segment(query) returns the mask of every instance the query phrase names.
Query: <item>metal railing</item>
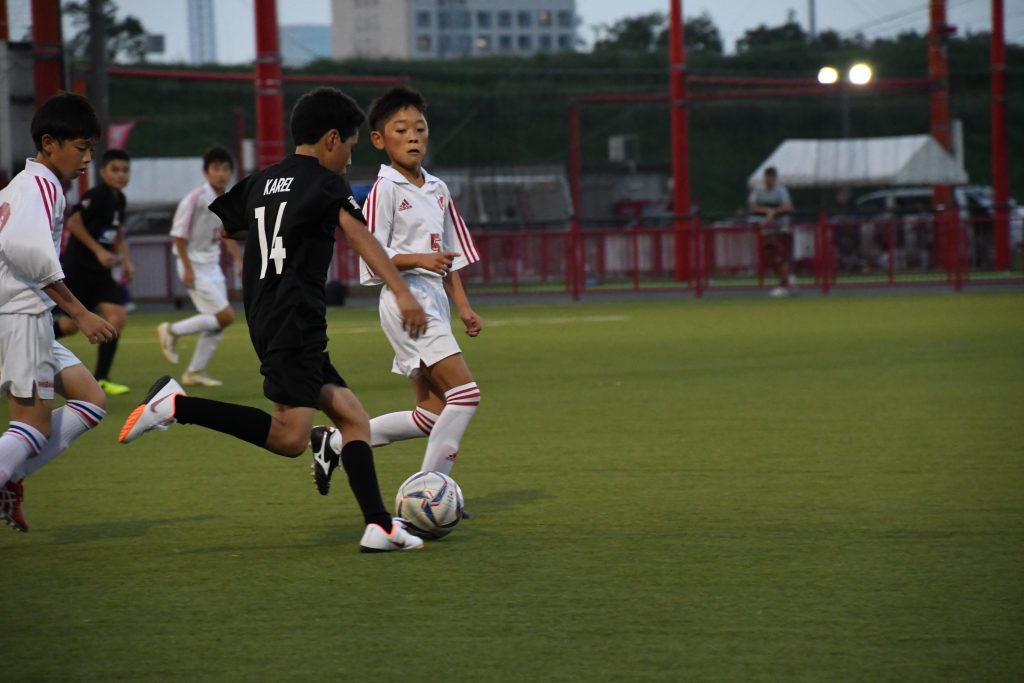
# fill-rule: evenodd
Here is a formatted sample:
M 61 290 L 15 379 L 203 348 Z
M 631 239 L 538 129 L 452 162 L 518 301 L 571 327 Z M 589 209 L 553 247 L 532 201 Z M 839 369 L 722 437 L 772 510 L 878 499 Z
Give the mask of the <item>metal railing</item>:
M 833 220 L 821 215 L 816 221 L 786 225 L 742 222 L 705 224 L 693 219 L 689 227 L 679 231 L 669 226 L 596 227 L 579 229 L 479 230 L 474 235 L 482 260 L 461 272 L 464 280 L 475 293 L 520 293 L 670 290 L 688 290 L 699 296 L 709 289 L 771 289 L 778 284 L 773 268 L 771 249 L 781 241 L 801 288 L 814 288 L 825 294 L 835 287 L 935 284 L 961 288 L 973 282 L 1024 282 L 1024 254 L 1017 234 L 1011 270 L 995 271 L 991 219 L 962 219 L 942 214 L 935 216 L 895 217 Z M 136 300 L 170 300 L 188 297 L 175 272 L 169 237 L 131 237 L 129 243 L 138 274 L 131 290 Z M 339 234 L 329 278 L 358 288 L 358 257 Z M 690 260 L 680 281 L 675 274 L 676 239 L 688 239 Z M 237 284 L 228 259 L 224 261 L 229 283 Z M 573 251 L 581 255 L 575 268 Z

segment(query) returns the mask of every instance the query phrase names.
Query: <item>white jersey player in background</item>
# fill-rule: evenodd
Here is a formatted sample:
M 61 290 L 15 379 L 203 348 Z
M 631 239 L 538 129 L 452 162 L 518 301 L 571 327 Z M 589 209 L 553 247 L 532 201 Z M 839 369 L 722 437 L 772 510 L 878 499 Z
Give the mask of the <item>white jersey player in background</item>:
M 382 415 L 370 420 L 372 447 L 418 437 L 429 437 L 419 471 L 451 472 L 460 447 L 460 442 L 480 402 L 480 393 L 452 331 L 448 291 L 470 338 L 479 335 L 483 323 L 471 307 L 457 270 L 479 260 L 479 253 L 445 183 L 422 169 L 429 133 L 424 113 L 425 103 L 420 93 L 405 87 L 394 87 L 372 103 L 368 115 L 372 145 L 388 154 L 392 165 L 382 167 L 363 208 L 369 230 L 384 248 L 428 315 L 427 331 L 414 341 L 404 333 L 393 293 L 386 286 L 381 289 L 379 309 L 382 328 L 395 352 L 392 371 L 410 379 L 416 403 L 415 409 Z M 326 494 L 331 470 L 326 465 L 325 448 L 340 451 L 341 437 L 335 430 L 320 427 L 313 429 L 314 475 L 320 494 Z M 359 274 L 363 285 L 378 285 L 383 281 L 362 261 Z
M 185 335 L 200 334 L 191 360 L 180 382 L 185 386 L 221 386 L 222 382 L 207 375 L 205 370 L 222 337 L 223 329 L 234 321 L 234 312 L 229 302 L 226 281 L 220 265 L 222 244 L 226 246 L 233 259 L 236 271 L 241 271 L 241 254 L 235 240 L 221 241 L 222 220 L 208 209 L 210 203 L 225 192 L 234 170 L 233 158 L 225 148 L 214 147 L 203 156 L 203 173 L 208 181 L 191 192 L 179 203 L 173 219 L 170 234 L 174 240 L 178 274 L 197 310 L 197 314 L 175 323 L 163 322 L 156 328 L 162 354 L 170 362 L 176 364 L 179 359 L 177 348 L 178 338 Z
M 22 480 L 56 458 L 76 438 L 97 424 L 105 416 L 106 396 L 93 376 L 71 352 L 55 341 L 51 309 L 57 304 L 92 344 L 111 341 L 118 335 L 113 325 L 87 310 L 66 286 L 58 255 L 66 203 L 63 188 L 86 170 L 101 130 L 91 105 L 83 97 L 63 92 L 48 99 L 36 112 L 30 126 L 38 154 L 0 193 L 0 391 L 7 396 L 10 416 L 9 428 L 0 436 L 0 516 L 17 531 L 29 531 L 21 506 L 24 495 Z M 67 403 L 54 411 L 52 406 L 55 392 L 63 396 Z

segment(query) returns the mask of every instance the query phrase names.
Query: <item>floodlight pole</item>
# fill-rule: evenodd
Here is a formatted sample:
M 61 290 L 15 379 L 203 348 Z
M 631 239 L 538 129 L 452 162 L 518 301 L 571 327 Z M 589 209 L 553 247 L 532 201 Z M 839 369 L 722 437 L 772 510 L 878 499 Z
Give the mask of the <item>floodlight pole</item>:
M 282 70 L 279 46 L 276 0 L 254 0 L 256 40 L 255 80 L 256 96 L 256 127 L 257 131 L 256 152 L 257 171 L 281 160 L 285 155 L 284 138 Z
M 1009 217 L 1009 194 L 1006 125 L 1006 68 L 1004 18 L 1004 0 L 992 0 L 991 61 L 991 144 L 994 221 L 993 232 L 995 244 L 995 267 L 999 270 L 1007 270 L 1011 267 L 1010 250 Z
M 691 200 L 688 161 L 688 134 L 684 23 L 682 7 L 682 0 L 671 0 L 669 35 L 671 127 L 671 140 L 673 159 L 673 224 L 675 239 L 675 281 L 691 280 L 690 247 Z

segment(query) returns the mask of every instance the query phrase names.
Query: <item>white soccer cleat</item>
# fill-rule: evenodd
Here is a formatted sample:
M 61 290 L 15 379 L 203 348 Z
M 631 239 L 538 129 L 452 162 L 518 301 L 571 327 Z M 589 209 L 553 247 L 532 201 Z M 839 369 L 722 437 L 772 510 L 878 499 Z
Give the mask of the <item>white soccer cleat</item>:
M 368 524 L 360 542 L 360 551 L 366 553 L 377 553 L 395 551 L 415 550 L 423 548 L 423 540 L 406 531 L 402 518 L 395 517 L 392 521 L 392 530 L 389 535 L 380 525 L 374 523 Z
M 772 289 L 769 295 L 774 298 L 781 298 L 789 296 L 790 292 L 786 287 L 779 286 Z
M 223 382 L 211 377 L 200 371 L 187 371 L 183 374 L 181 384 L 184 386 L 193 386 L 216 387 L 223 386 Z
M 174 417 L 175 403 L 175 396 L 186 395 L 181 386 L 171 376 L 164 376 L 157 380 L 150 389 L 144 401 L 132 411 L 122 428 L 119 435 L 119 441 L 126 444 L 134 440 L 146 432 L 155 429 L 165 430 L 176 421 Z
M 170 322 L 163 322 L 157 326 L 156 331 L 161 352 L 170 363 L 175 364 L 179 363 L 179 357 L 176 350 L 177 337 L 170 332 Z

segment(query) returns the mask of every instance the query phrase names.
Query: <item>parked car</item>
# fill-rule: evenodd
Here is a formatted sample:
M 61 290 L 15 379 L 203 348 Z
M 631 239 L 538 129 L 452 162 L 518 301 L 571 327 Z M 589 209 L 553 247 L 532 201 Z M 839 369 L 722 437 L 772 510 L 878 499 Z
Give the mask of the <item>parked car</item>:
M 994 262 L 994 247 L 991 220 L 993 216 L 994 193 L 990 186 L 976 185 L 953 186 L 953 199 L 962 220 L 978 220 L 971 231 L 972 266 L 991 267 Z M 855 198 L 854 207 L 859 215 L 869 214 L 875 217 L 888 218 L 899 216 L 906 218 L 908 227 L 915 219 L 924 220 L 931 216 L 933 211 L 931 187 L 886 188 Z M 1010 235 L 1011 251 L 1024 251 L 1024 208 L 1010 198 Z M 901 241 L 908 236 L 905 228 L 898 237 Z

